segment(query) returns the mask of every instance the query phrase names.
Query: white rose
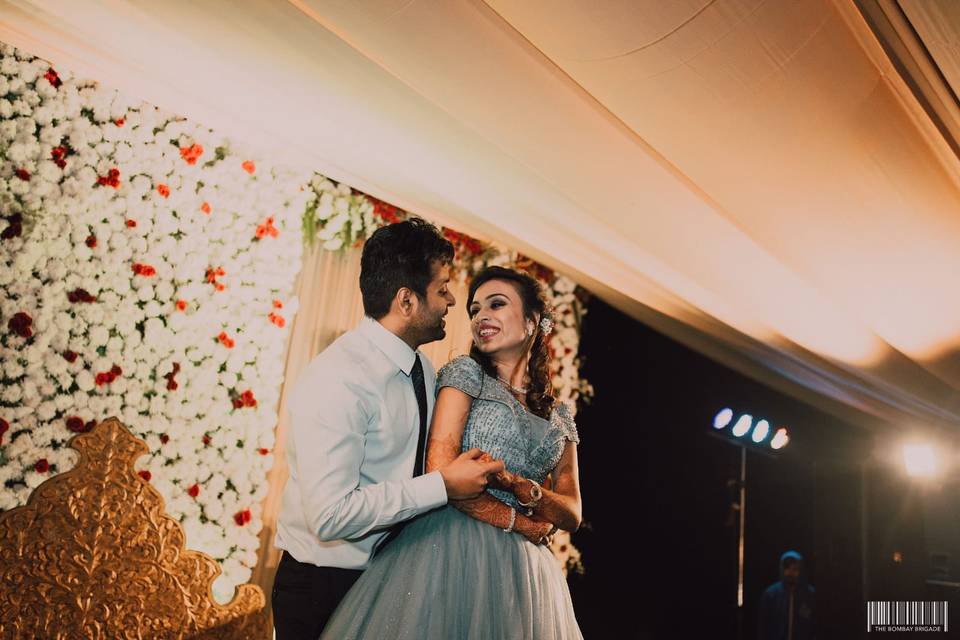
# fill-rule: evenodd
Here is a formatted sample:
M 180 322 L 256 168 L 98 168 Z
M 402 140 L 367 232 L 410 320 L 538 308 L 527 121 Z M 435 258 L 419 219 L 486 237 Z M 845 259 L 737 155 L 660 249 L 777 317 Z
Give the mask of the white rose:
M 95 388 L 95 381 L 93 376 L 88 370 L 83 370 L 78 372 L 75 379 L 78 386 L 81 391 L 89 392 Z

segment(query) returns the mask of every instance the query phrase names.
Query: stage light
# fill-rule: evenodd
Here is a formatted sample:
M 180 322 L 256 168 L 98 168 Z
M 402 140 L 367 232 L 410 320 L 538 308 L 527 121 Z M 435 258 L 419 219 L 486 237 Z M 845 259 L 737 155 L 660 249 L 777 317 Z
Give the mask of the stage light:
M 785 428 L 779 428 L 771 441 L 771 448 L 778 450 L 789 444 L 789 436 Z
M 903 458 L 905 467 L 908 475 L 915 478 L 930 478 L 938 474 L 940 468 L 939 457 L 935 448 L 930 443 L 915 442 L 903 444 Z
M 713 423 L 713 427 L 718 430 L 725 428 L 732 420 L 734 414 L 731 408 L 723 408 L 715 417 Z
M 767 436 L 770 430 L 770 426 L 768 420 L 760 420 L 754 428 L 751 438 L 755 443 L 761 443 Z
M 751 429 L 753 418 L 750 414 L 743 414 L 737 421 L 732 430 L 733 436 L 742 437 Z

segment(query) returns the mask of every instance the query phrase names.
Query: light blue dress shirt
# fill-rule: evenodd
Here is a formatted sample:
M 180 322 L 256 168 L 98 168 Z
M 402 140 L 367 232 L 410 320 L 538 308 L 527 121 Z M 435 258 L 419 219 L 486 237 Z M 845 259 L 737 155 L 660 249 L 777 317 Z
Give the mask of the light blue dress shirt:
M 357 327 L 341 336 L 308 364 L 288 398 L 289 432 L 286 447 L 289 476 L 284 490 L 275 543 L 301 562 L 324 566 L 357 569 L 365 568 L 378 541 L 390 526 L 448 503 L 443 478 L 438 471 L 412 478 L 419 433 L 419 411 L 410 374 L 416 354 L 405 342 L 368 316 Z M 436 373 L 428 358 L 420 353 L 427 391 L 429 425 L 433 410 Z

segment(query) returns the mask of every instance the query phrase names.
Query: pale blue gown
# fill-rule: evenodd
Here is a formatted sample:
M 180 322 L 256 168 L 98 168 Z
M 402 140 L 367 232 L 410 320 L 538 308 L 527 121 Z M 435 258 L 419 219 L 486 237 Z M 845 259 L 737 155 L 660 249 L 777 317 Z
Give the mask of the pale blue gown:
M 555 558 L 546 546 L 532 544 L 521 535 L 481 522 L 447 505 L 410 521 L 396 539 L 379 552 L 337 609 L 321 637 L 325 640 L 387 640 L 582 640 L 567 585 Z M 509 471 L 542 483 L 559 461 L 567 441 L 579 442 L 576 426 L 565 405 L 557 402 L 548 421 L 529 412 L 494 378 L 484 374 L 479 364 L 463 355 L 443 367 L 438 374 L 437 389 L 451 385 L 474 398 L 462 440 L 462 449 L 478 448 L 503 461 Z M 518 506 L 512 493 L 488 490 L 494 497 L 511 506 Z

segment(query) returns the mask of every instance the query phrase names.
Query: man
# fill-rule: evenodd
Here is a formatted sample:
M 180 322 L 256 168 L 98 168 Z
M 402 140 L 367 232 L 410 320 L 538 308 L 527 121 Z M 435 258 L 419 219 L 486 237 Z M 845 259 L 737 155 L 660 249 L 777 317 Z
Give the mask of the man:
M 814 588 L 806 583 L 803 573 L 803 558 L 797 551 L 787 551 L 781 557 L 781 580 L 767 588 L 762 596 L 759 617 L 759 640 L 812 640 L 814 636 Z
M 308 365 L 289 397 L 290 432 L 286 446 L 290 476 L 285 486 L 275 545 L 284 550 L 271 593 L 277 640 L 317 639 L 333 611 L 357 578 L 390 528 L 453 499 L 476 497 L 486 487 L 488 475 L 503 470 L 503 462 L 489 460 L 478 450 L 465 451 L 448 466 L 423 475 L 426 430 L 432 413 L 436 372 L 418 346 L 444 338 L 445 316 L 456 301 L 448 289 L 453 249 L 433 225 L 417 218 L 378 229 L 365 244 L 361 260 L 360 286 L 366 315 L 358 327 L 337 339 Z

